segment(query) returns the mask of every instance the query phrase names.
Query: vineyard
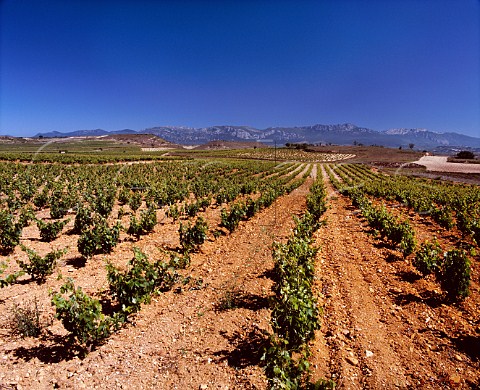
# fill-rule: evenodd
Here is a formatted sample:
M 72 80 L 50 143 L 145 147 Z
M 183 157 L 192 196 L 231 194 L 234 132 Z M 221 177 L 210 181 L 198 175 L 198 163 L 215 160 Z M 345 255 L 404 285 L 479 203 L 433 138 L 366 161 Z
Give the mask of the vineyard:
M 300 149 L 282 148 L 268 148 L 263 148 L 236 150 L 199 151 L 194 153 L 199 156 L 207 156 L 233 158 L 231 157 L 246 159 L 281 161 L 294 161 L 307 163 L 328 162 L 347 160 L 356 156 L 351 153 L 341 153 L 304 151 Z
M 0 388 L 127 388 L 238 389 L 477 388 L 480 384 L 480 298 L 479 294 L 480 190 L 479 186 L 384 173 L 363 164 L 347 163 L 352 154 L 310 153 L 299 150 L 262 148 L 249 150 L 143 155 L 134 150 L 99 155 L 43 153 L 32 164 L 30 151 L 6 154 L 0 164 L 0 355 Z

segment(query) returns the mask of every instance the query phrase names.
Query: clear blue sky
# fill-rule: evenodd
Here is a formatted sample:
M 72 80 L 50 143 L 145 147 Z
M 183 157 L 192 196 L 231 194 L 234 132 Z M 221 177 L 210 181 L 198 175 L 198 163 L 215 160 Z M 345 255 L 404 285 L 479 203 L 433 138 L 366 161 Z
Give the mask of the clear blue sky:
M 258 127 L 345 123 L 349 122 L 379 130 L 402 127 L 418 127 L 436 131 L 454 131 L 480 137 L 480 0 L 407 0 L 225 1 L 43 0 L 0 0 L 0 134 L 32 135 L 38 132 L 102 128 L 108 130 L 130 128 L 136 130 L 163 125 L 200 127 L 226 124 Z

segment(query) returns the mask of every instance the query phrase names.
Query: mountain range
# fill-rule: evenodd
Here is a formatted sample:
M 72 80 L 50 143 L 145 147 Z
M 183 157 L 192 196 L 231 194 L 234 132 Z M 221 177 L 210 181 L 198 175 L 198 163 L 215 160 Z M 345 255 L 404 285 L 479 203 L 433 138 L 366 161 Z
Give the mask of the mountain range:
M 418 128 L 410 129 L 392 129 L 384 131 L 378 131 L 348 123 L 343 124 L 327 125 L 318 124 L 310 126 L 290 127 L 271 127 L 264 129 L 258 129 L 247 126 L 214 126 L 201 128 L 179 127 L 171 126 L 153 127 L 138 131 L 127 129 L 115 131 L 108 131 L 100 129 L 92 130 L 81 130 L 67 133 L 57 132 L 38 133 L 35 137 L 49 138 L 54 137 L 72 137 L 99 136 L 113 134 L 153 134 L 175 144 L 190 145 L 197 145 L 217 140 L 230 141 L 257 141 L 272 145 L 274 144 L 281 145 L 288 143 L 328 144 L 347 145 L 357 144 L 370 145 L 377 145 L 389 147 L 402 147 L 407 148 L 413 144 L 416 149 L 422 149 L 431 150 L 437 147 L 459 147 L 480 148 L 480 138 L 472 137 L 453 132 L 441 133 Z

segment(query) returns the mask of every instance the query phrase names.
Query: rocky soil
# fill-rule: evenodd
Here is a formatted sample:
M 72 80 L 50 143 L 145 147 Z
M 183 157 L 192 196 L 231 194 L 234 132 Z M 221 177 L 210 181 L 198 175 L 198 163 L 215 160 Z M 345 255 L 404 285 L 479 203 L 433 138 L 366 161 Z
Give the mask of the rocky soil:
M 215 238 L 211 236 L 198 253 L 193 254 L 190 267 L 183 272 L 184 281 L 171 291 L 156 296 L 133 317 L 132 321 L 85 357 L 78 356 L 66 341 L 66 332 L 59 321 L 54 320 L 48 290 L 57 290 L 62 283 L 53 274 L 43 286 L 30 282 L 27 275 L 18 283 L 0 290 L 0 389 L 96 388 L 101 389 L 265 389 L 267 385 L 260 358 L 270 329 L 269 297 L 272 283 L 268 273 L 272 270 L 271 246 L 273 241 L 285 241 L 292 232 L 294 215 L 300 215 L 305 209 L 305 197 L 312 179 L 245 223 L 243 221 L 235 232 Z M 322 325 L 312 346 L 312 378 L 334 378 L 339 389 L 474 389 L 480 387 L 480 307 L 478 258 L 473 260 L 472 295 L 458 305 L 446 302 L 437 283 L 432 279 L 423 279 L 415 272 L 410 259 L 405 259 L 371 235 L 359 212 L 327 183 L 329 208 L 324 216 L 326 223 L 315 235 L 315 244 L 319 245 L 316 290 L 323 309 Z M 90 294 L 101 297 L 106 288 L 104 256 L 96 256 L 85 264 L 79 263 L 75 247 L 76 237 L 65 235 L 51 245 L 56 248 L 70 246 L 71 250 L 58 268 L 63 277 L 70 276 Z M 120 265 L 132 257 L 131 246 L 136 245 L 153 259 L 159 256 L 162 248 L 173 248 L 178 245 L 178 226 L 164 216 L 153 233 L 135 243 L 124 239 L 109 259 Z M 31 302 L 36 297 L 43 311 L 43 321 L 51 321 L 41 339 L 14 337 L 8 323 L 13 305 Z M 423 238 L 435 233 L 449 236 L 427 221 L 412 216 L 415 228 Z M 204 215 L 210 224 L 218 223 L 219 210 L 209 210 Z M 25 242 L 38 240 L 36 230 L 26 231 Z M 12 261 L 23 254 L 17 250 L 11 257 Z

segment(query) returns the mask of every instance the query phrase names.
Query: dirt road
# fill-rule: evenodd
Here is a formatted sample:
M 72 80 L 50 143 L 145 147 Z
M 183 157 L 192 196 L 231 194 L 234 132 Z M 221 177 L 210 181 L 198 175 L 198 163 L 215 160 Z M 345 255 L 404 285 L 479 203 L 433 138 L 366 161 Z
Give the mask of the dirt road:
M 441 172 L 464 173 L 480 173 L 480 164 L 471 164 L 461 163 L 447 162 L 448 157 L 444 156 L 424 156 L 414 163 L 427 167 L 427 171 Z

